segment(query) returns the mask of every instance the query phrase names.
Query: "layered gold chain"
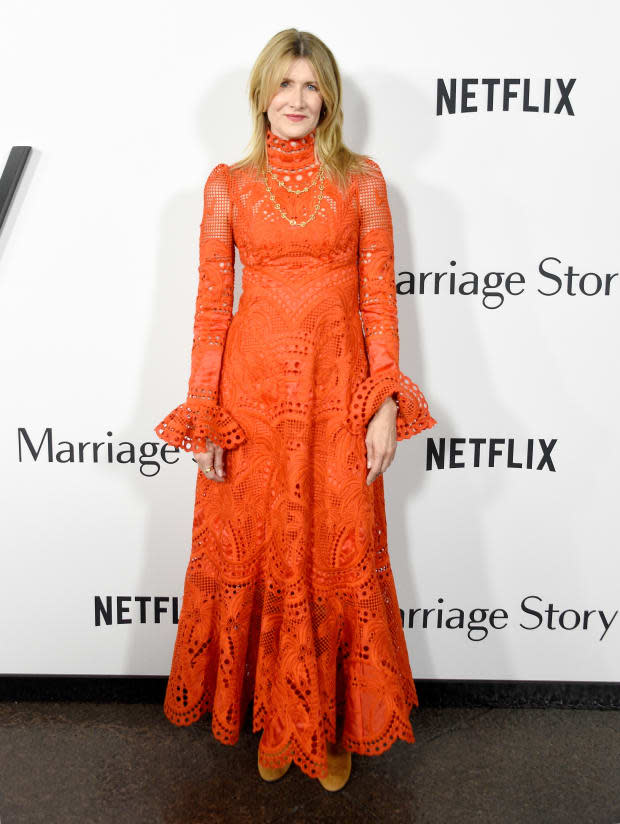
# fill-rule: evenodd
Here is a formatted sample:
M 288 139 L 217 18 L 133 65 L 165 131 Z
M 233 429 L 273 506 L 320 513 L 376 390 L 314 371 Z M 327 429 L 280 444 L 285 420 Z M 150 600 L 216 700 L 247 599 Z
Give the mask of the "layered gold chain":
M 317 173 L 312 182 L 304 188 L 298 189 L 293 189 L 289 187 L 277 178 L 273 171 L 268 167 L 270 174 L 283 188 L 292 193 L 298 195 L 309 191 L 318 182 L 320 182 L 319 195 L 313 213 L 304 221 L 298 221 L 288 216 L 277 201 L 269 185 L 265 171 L 263 171 L 263 178 L 271 200 L 281 216 L 292 225 L 296 225 L 302 227 L 315 218 L 318 212 L 323 195 L 324 181 L 324 168 L 322 163 Z

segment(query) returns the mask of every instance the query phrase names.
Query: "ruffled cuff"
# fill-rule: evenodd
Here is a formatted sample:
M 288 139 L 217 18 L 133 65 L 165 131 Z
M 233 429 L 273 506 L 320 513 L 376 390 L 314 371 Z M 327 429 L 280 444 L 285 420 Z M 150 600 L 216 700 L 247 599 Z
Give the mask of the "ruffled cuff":
M 396 393 L 397 397 L 398 412 L 396 420 L 397 440 L 407 439 L 418 433 L 435 425 L 437 422 L 429 413 L 427 401 L 418 386 L 399 370 L 393 372 L 370 375 L 356 389 L 351 400 L 346 420 L 347 428 L 354 434 L 361 434 L 372 417 L 387 397 Z
M 179 447 L 188 452 L 192 451 L 198 453 L 206 451 L 206 438 L 224 448 L 229 450 L 235 448 L 247 440 L 245 433 L 238 423 L 219 405 L 211 403 L 206 404 L 199 401 L 192 401 L 178 406 L 153 429 L 160 438 L 173 446 Z

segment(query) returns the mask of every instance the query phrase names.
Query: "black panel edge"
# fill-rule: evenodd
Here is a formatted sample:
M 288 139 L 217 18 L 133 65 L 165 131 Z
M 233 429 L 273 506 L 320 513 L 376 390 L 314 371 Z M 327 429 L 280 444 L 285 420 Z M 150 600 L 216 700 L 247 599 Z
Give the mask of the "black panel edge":
M 0 177 L 0 230 L 1 230 L 25 168 L 31 152 L 31 146 L 13 146 L 10 152 L 4 168 Z
M 567 708 L 596 709 L 620 709 L 620 682 L 492 680 L 420 679 L 414 679 L 417 689 L 420 709 L 428 707 Z M 167 683 L 166 676 L 126 676 L 0 675 L 0 701 L 93 701 L 139 703 L 162 703 Z

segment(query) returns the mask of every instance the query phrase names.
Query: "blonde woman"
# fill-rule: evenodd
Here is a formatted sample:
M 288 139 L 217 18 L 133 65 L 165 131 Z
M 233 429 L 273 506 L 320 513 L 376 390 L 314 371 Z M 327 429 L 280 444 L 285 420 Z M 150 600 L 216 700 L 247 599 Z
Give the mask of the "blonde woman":
M 154 428 L 161 439 L 194 454 L 198 466 L 191 552 L 164 710 L 173 724 L 190 725 L 210 711 L 212 732 L 223 744 L 235 744 L 251 700 L 254 733 L 262 730 L 258 748 L 258 771 L 267 782 L 283 777 L 292 762 L 332 792 L 344 786 L 351 772 L 351 753 L 379 756 L 397 739 L 414 742 L 409 713 L 417 701 L 388 553 L 382 475 L 392 462 L 398 442 L 435 425 L 421 390 L 400 369 L 391 215 L 382 171 L 374 160 L 349 150 L 342 142 L 341 80 L 336 61 L 327 46 L 313 34 L 290 29 L 277 33 L 265 46 L 251 71 L 249 91 L 253 128 L 249 154 L 236 164 L 217 163 L 206 180 L 199 244 L 199 278 L 188 396 Z M 236 315 L 232 314 L 235 246 L 243 266 L 242 292 Z

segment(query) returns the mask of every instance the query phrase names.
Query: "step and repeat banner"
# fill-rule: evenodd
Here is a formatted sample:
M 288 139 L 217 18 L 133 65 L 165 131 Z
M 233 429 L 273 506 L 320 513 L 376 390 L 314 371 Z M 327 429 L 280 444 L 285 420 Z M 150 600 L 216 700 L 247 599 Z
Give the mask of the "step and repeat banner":
M 296 15 L 296 25 L 321 37 L 336 55 L 344 81 L 344 142 L 378 160 L 387 181 L 394 226 L 402 370 L 421 387 L 438 425 L 400 444 L 385 478 L 389 546 L 414 678 L 620 681 L 620 531 L 618 526 L 620 293 L 620 154 L 617 148 L 620 111 L 615 101 L 619 7 L 612 3 L 521 2 L 518 11 L 492 3 L 388 3 L 360 3 L 354 20 L 346 9 L 320 2 Z M 32 147 L 0 231 L 0 299 L 2 516 L 0 673 L 8 674 L 168 675 L 191 543 L 197 463 L 157 438 L 153 427 L 187 395 L 204 181 L 215 164 L 239 159 L 250 135 L 246 86 L 250 68 L 265 42 L 291 23 L 278 7 L 257 8 L 245 0 L 231 9 L 197 2 L 109 4 L 95 25 L 82 3 L 3 4 L 1 156 L 3 203 L 9 202 L 12 147 Z M 235 309 L 241 290 L 241 266 L 237 260 Z

